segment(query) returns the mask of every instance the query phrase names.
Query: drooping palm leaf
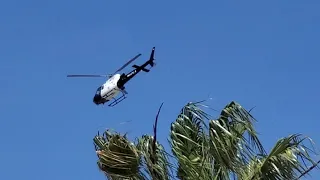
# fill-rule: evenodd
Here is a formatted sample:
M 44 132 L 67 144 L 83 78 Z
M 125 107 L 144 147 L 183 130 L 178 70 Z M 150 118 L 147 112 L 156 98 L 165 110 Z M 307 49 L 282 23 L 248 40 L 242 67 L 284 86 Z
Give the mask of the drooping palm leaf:
M 254 119 L 245 109 L 235 102 L 230 102 L 222 111 L 219 118 L 216 120 L 210 120 L 209 126 L 210 142 L 210 153 L 213 157 L 214 161 L 214 167 L 215 175 L 219 177 L 219 179 L 229 179 L 231 174 L 234 173 L 236 174 L 241 173 L 243 166 L 249 162 L 253 158 L 256 153 L 253 149 L 258 149 L 258 154 L 262 154 L 266 153 L 261 144 L 253 127 L 253 123 Z
M 304 145 L 304 141 L 312 139 L 306 138 L 301 138 L 301 135 L 297 134 L 294 134 L 279 140 L 271 151 L 269 155 L 265 155 L 261 157 L 257 157 L 254 161 L 250 163 L 251 166 L 246 166 L 246 173 L 241 179 L 254 180 L 277 180 L 288 179 L 292 180 L 297 179 L 302 175 L 307 175 L 309 170 L 308 164 L 311 164 L 314 168 L 319 162 L 314 161 L 310 154 L 314 154 L 314 150 L 309 148 Z
M 207 157 L 208 146 L 207 144 L 208 140 L 204 129 L 206 126 L 203 120 L 208 119 L 207 114 L 199 108 L 193 103 L 189 103 L 185 106 L 184 106 L 175 122 L 171 126 L 171 130 L 170 134 L 172 151 L 178 162 L 178 169 L 177 176 L 181 179 L 204 179 L 209 178 L 210 180 L 213 174 L 211 170 L 212 168 L 208 158 Z

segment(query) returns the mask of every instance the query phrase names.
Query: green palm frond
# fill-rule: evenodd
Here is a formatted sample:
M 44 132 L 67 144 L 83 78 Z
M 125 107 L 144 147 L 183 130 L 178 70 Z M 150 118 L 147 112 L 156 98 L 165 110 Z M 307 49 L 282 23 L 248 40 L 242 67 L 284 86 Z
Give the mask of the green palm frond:
M 168 168 L 170 168 L 170 163 L 169 163 L 167 155 L 162 145 L 158 143 L 157 138 L 157 125 L 158 119 L 163 103 L 162 103 L 158 111 L 155 122 L 154 127 L 154 136 L 147 135 L 143 135 L 142 138 L 138 139 L 137 149 L 138 149 L 141 154 L 141 156 L 144 161 L 145 168 L 144 168 L 147 174 L 154 180 L 169 180 L 171 175 L 170 174 Z
M 246 173 L 243 179 L 254 180 L 273 180 L 292 179 L 292 180 L 300 178 L 303 175 L 307 175 L 310 168 L 308 165 L 309 163 L 313 167 L 317 166 L 318 162 L 314 161 L 310 154 L 315 154 L 314 150 L 309 148 L 302 143 L 307 140 L 312 140 L 309 138 L 301 138 L 301 135 L 295 134 L 279 140 L 269 154 L 255 159 L 251 164 L 251 165 L 246 167 Z
M 213 157 L 214 161 L 214 166 L 215 174 L 221 179 L 229 179 L 231 174 L 230 172 L 237 173 L 241 173 L 243 166 L 253 159 L 256 152 L 253 150 L 258 149 L 258 154 L 265 154 L 265 151 L 262 146 L 253 127 L 254 118 L 243 108 L 235 102 L 230 102 L 222 111 L 219 118 L 216 120 L 210 120 L 209 124 L 210 146 L 210 153 Z
M 169 180 L 174 179 L 171 171 L 176 170 L 175 175 L 178 179 L 185 180 L 201 179 L 202 180 L 227 180 L 231 179 L 248 180 L 296 180 L 305 175 L 306 175 L 320 163 L 313 160 L 311 156 L 316 152 L 304 143 L 308 140 L 312 143 L 310 138 L 301 138 L 301 135 L 295 134 L 279 140 L 268 155 L 262 145 L 255 130 L 254 125 L 255 120 L 248 111 L 239 104 L 233 101 L 224 107 L 217 119 L 213 119 L 199 107 L 203 104 L 193 103 L 189 103 L 184 106 L 175 121 L 171 124 L 170 137 L 170 144 L 174 160 L 178 161 L 174 168 L 169 160 L 169 156 L 157 139 L 157 127 L 158 117 L 162 104 L 160 107 L 155 122 L 153 135 L 144 135 L 138 139 L 136 144 L 128 140 L 125 135 L 116 134 L 106 130 L 101 137 L 98 133 L 93 139 L 98 157 L 98 167 L 106 175 L 108 179 L 116 180 L 120 179 L 131 180 L 144 180 L 148 179 L 161 180 Z
M 117 133 L 112 133 L 108 130 L 103 133 L 101 137 L 98 133 L 98 135 L 94 137 L 93 141 L 95 146 L 98 157 L 99 158 L 97 163 L 100 170 L 106 174 L 110 179 L 141 179 L 142 175 L 139 169 L 140 161 L 140 157 L 137 149 L 135 145 L 129 141 L 126 137 L 121 135 Z
M 208 119 L 208 115 L 193 103 L 189 103 L 185 106 L 184 106 L 175 122 L 171 126 L 171 130 L 170 134 L 172 151 L 178 162 L 178 169 L 177 176 L 181 179 L 204 179 L 212 177 L 211 164 L 206 156 L 208 151 L 207 146 L 208 138 L 205 132 L 205 126 L 204 120 Z
M 169 168 L 170 166 L 167 155 L 162 145 L 160 145 L 157 141 L 155 145 L 154 144 L 154 140 L 153 136 L 147 135 L 143 135 L 138 141 L 137 147 L 143 159 L 145 167 L 145 172 L 154 180 L 169 180 L 170 178 Z

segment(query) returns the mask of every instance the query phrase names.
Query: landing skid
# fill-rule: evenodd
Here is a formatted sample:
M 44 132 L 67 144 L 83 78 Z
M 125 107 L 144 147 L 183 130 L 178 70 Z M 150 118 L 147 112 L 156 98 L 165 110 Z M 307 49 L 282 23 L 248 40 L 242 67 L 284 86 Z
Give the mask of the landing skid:
M 121 96 L 118 98 L 113 98 L 111 99 L 115 100 L 108 105 L 110 107 L 112 107 L 118 104 L 122 101 L 127 98 L 125 94 L 128 94 L 126 92 L 120 91 L 122 92 L 122 96 Z

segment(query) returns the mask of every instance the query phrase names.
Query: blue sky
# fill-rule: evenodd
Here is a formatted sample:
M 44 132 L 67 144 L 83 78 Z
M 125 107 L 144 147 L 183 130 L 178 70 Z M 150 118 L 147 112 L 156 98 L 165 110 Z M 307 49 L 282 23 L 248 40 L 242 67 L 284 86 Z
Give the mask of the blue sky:
M 279 138 L 294 133 L 300 133 L 310 136 L 320 146 L 318 108 L 320 86 L 319 55 L 318 50 L 320 46 L 320 1 L 314 1 L 202 1 L 198 3 L 191 1 L 112 1 L 98 0 L 94 1 L 74 0 L 64 1 L 12 0 L 1 2 L 0 9 L 0 80 L 2 85 L 0 89 L 1 102 L 0 151 L 0 179 L 22 179 L 43 180 L 70 179 L 85 180 L 90 179 L 101 180 L 106 178 L 97 169 L 92 139 L 97 132 L 109 128 L 128 134 L 131 139 L 146 133 L 152 133 L 152 127 L 158 107 L 164 102 L 158 125 L 159 140 L 166 145 L 171 122 L 175 120 L 182 106 L 189 101 L 203 100 L 209 96 L 213 99 L 206 103 L 218 111 L 233 99 L 248 109 L 256 106 L 252 114 L 260 121 L 256 125 L 264 145 L 269 150 Z M 143 55 L 135 62 L 140 65 L 147 59 L 153 46 L 155 46 L 157 66 L 148 73 L 140 73 L 126 86 L 130 97 L 114 108 L 93 105 L 92 99 L 96 89 L 105 79 L 101 78 L 67 79 L 65 75 L 78 73 L 95 74 L 112 73 L 129 59 L 139 53 Z M 320 173 L 316 171 L 310 179 L 320 179 Z M 128 67 L 122 72 L 129 72 L 132 68 Z M 211 111 L 212 116 L 217 116 L 218 112 Z M 132 121 L 122 125 L 123 121 Z

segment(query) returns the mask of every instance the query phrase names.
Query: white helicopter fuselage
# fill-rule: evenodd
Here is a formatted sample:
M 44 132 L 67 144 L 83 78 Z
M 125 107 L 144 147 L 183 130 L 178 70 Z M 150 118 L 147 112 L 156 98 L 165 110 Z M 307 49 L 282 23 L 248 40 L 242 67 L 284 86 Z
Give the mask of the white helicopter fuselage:
M 110 78 L 103 84 L 98 88 L 94 97 L 94 103 L 97 104 L 104 104 L 104 103 L 109 101 L 118 95 L 121 91 L 117 85 L 117 84 L 120 79 L 121 74 L 115 74 Z
M 120 74 L 116 74 L 113 76 L 104 83 L 103 86 L 104 87 L 101 91 L 101 96 L 106 99 L 109 100 L 113 98 L 115 96 L 120 92 L 120 90 L 117 85 L 117 81 L 118 82 L 120 78 Z

